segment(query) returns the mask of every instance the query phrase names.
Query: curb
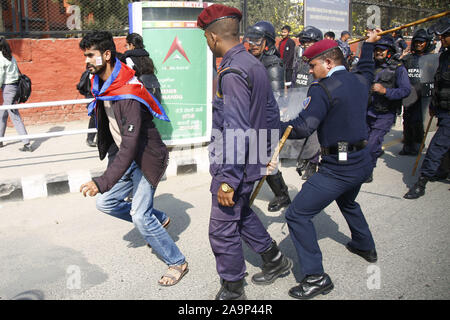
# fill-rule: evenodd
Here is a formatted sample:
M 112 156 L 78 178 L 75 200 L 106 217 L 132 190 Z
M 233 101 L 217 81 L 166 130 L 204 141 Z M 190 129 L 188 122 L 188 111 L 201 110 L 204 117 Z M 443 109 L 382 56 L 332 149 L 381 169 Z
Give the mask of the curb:
M 29 176 L 25 176 L 17 179 L 0 181 L 0 202 L 28 200 L 70 193 L 79 193 L 80 186 L 84 183 L 102 175 L 104 171 L 104 168 L 89 170 L 72 170 L 58 174 L 40 174 Z M 165 173 L 161 181 L 167 180 L 170 177 L 182 175 L 209 172 L 209 161 L 207 148 L 202 148 L 197 150 L 176 150 L 170 152 L 169 157 L 169 163 Z

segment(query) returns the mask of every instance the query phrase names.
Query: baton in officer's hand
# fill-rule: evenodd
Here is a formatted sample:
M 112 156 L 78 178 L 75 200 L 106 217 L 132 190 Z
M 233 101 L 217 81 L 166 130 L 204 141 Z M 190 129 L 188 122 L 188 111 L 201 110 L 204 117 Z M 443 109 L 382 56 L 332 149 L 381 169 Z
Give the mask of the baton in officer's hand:
M 275 162 L 277 159 L 290 133 L 293 128 L 290 124 L 286 129 L 281 139 L 278 144 L 272 157 L 270 162 Z M 250 206 L 252 205 L 263 184 L 267 177 L 265 174 L 259 182 L 255 190 L 251 196 L 250 199 Z
M 424 147 L 425 141 L 426 139 L 431 125 L 434 115 L 431 115 L 424 135 L 424 136 L 420 146 L 414 167 L 412 172 L 412 176 L 414 176 L 420 159 L 421 158 L 421 154 Z

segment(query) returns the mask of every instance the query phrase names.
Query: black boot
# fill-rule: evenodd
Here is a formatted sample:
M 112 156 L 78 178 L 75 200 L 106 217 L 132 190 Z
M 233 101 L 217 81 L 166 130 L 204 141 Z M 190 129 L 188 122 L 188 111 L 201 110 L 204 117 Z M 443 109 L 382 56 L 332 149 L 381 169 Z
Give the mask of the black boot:
M 221 279 L 221 283 L 222 285 L 220 289 L 215 298 L 215 300 L 246 300 L 246 297 L 244 289 L 244 279 L 232 282 L 233 281 L 228 281 Z
M 417 156 L 418 154 L 418 148 L 417 151 L 414 145 L 412 145 L 404 144 L 403 148 L 402 149 L 399 153 L 399 155 L 404 155 Z
M 317 169 L 317 164 L 312 162 L 308 161 L 307 165 L 306 163 L 305 171 L 302 177 L 302 180 L 308 180 L 312 175 L 316 173 Z
M 424 176 L 420 176 L 419 179 L 414 185 L 404 196 L 405 199 L 416 199 L 424 195 L 425 193 L 425 188 L 426 184 L 429 180 L 429 178 Z
M 263 261 L 262 272 L 255 274 L 252 278 L 252 283 L 259 285 L 267 285 L 272 283 L 280 276 L 284 273 L 290 270 L 292 266 L 292 261 L 281 253 L 275 241 L 273 241 L 269 249 L 261 254 Z
M 329 276 L 325 273 L 319 275 L 311 275 L 307 276 L 301 281 L 299 285 L 290 289 L 288 293 L 292 297 L 299 299 L 310 299 L 320 294 L 324 295 L 329 293 L 334 287 L 334 286 Z
M 275 198 L 270 201 L 268 207 L 268 211 L 273 212 L 278 211 L 284 207 L 288 207 L 291 202 L 288 191 L 288 188 L 284 181 L 284 180 L 280 171 L 279 170 L 276 174 L 267 176 L 266 180 L 269 186 L 275 195 Z

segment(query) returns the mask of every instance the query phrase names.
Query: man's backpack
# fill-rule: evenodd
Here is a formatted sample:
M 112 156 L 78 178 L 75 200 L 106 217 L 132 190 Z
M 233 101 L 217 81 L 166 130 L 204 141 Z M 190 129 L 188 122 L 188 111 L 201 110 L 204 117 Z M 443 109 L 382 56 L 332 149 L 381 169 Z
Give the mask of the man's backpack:
M 14 96 L 14 101 L 17 103 L 22 103 L 26 102 L 31 94 L 32 90 L 32 84 L 31 80 L 27 75 L 23 74 L 19 71 L 20 75 L 19 74 L 18 84 L 18 88 L 15 98 Z
M 87 69 L 86 71 L 84 71 L 80 78 L 80 80 L 76 87 L 77 89 L 80 93 L 81 94 L 87 98 L 93 98 L 93 96 L 91 92 L 91 84 L 90 73 Z

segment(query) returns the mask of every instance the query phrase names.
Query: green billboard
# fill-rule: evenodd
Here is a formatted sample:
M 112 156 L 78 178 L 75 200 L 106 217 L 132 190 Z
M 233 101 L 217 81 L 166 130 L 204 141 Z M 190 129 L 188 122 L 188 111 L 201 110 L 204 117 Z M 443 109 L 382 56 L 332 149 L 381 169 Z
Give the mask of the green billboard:
M 209 140 L 211 111 L 210 106 L 212 87 L 211 68 L 212 62 L 202 30 L 190 28 L 146 28 L 144 23 L 142 32 L 145 46 L 157 69 L 157 76 L 161 85 L 162 99 L 162 104 L 171 122 L 155 120 L 155 124 L 159 130 L 164 141 L 169 145 L 204 142 Z

